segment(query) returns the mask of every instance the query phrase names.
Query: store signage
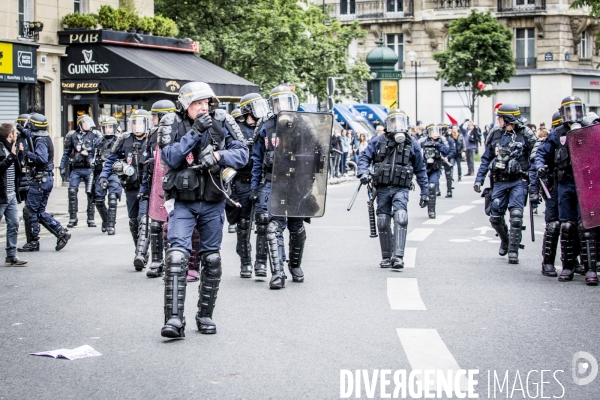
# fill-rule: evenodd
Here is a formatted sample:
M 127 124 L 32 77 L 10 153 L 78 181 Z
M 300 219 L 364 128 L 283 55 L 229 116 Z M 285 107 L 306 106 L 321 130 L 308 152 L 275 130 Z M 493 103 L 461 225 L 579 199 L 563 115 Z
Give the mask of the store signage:
M 545 61 L 553 61 L 553 54 L 549 52 L 548 51 L 545 55 Z
M 37 55 L 36 48 L 32 46 L 10 43 L 6 43 L 0 42 L 0 82 L 37 83 L 37 64 L 36 59 Z
M 71 63 L 67 66 L 67 70 L 69 74 L 73 75 L 90 74 L 105 74 L 109 73 L 109 63 L 97 63 L 94 59 L 94 54 L 93 50 L 89 49 L 90 50 L 81 50 L 82 59 L 79 64 L 75 63 Z
M 97 82 L 83 82 L 73 83 L 63 82 L 61 85 L 63 89 L 76 90 L 96 89 L 96 91 L 99 87 L 99 83 Z
M 69 43 L 72 44 L 77 43 L 81 44 L 94 43 L 98 43 L 100 40 L 100 35 L 97 33 L 87 33 L 83 34 L 70 34 L 69 37 Z

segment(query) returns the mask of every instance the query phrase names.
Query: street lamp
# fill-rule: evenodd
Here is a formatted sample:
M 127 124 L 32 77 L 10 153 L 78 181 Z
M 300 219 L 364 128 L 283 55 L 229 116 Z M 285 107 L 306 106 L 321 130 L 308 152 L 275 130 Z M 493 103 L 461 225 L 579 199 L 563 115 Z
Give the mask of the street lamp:
M 415 69 L 415 125 L 418 120 L 418 99 L 417 78 L 417 68 L 422 66 L 422 62 L 421 61 L 417 61 L 417 56 L 416 52 L 412 51 L 411 51 L 407 53 L 407 58 L 410 62 L 412 67 L 416 68 Z

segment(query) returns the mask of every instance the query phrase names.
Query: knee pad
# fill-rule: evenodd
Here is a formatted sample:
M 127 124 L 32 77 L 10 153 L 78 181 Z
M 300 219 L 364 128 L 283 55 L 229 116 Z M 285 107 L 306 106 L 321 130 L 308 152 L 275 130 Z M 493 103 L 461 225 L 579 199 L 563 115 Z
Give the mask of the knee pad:
M 579 234 L 582 240 L 584 241 L 591 240 L 595 240 L 596 235 L 594 231 L 590 230 L 586 230 L 580 222 L 578 225 Z
M 167 270 L 168 270 L 173 274 L 178 274 L 187 273 L 187 269 L 188 261 L 190 256 L 187 250 L 183 248 L 171 248 L 166 252 L 165 259 L 165 265 Z
M 29 206 L 26 205 L 23 209 L 23 217 L 25 220 L 29 220 L 34 213 Z
M 489 220 L 492 226 L 502 226 L 504 223 L 504 218 L 500 216 L 490 216 Z
M 428 187 L 429 190 L 430 196 L 432 191 L 435 192 L 437 188 L 437 187 L 436 183 L 430 183 L 429 182 Z
M 256 214 L 256 223 L 262 225 L 266 225 L 270 222 L 269 221 L 268 213 L 260 213 Z
M 517 228 L 522 226 L 523 218 L 523 213 L 522 209 L 514 208 L 510 210 L 510 223 L 512 227 L 517 227 Z
M 406 210 L 397 210 L 394 214 L 394 222 L 400 225 L 405 226 L 408 224 L 408 215 Z
M 279 224 L 275 221 L 272 221 L 268 224 L 266 232 L 269 237 L 274 237 L 279 234 L 280 228 Z
M 241 218 L 238 222 L 238 227 L 243 230 L 245 230 L 249 229 L 250 225 L 250 221 L 247 219 Z
M 101 207 L 105 206 L 104 199 L 102 198 L 99 198 L 95 199 L 95 204 L 97 207 Z
M 379 214 L 381 215 L 377 215 L 377 227 L 379 231 L 386 231 L 390 229 L 390 224 L 391 218 L 389 215 L 385 214 Z
M 560 231 L 560 227 L 561 225 L 559 221 L 553 221 L 546 224 L 546 231 L 549 233 L 554 234 L 558 234 Z
M 221 259 L 219 252 L 208 252 L 210 253 L 205 253 L 201 255 L 201 260 L 203 271 L 206 277 L 211 278 L 220 278 L 222 274 Z
M 117 205 L 117 195 L 115 194 L 109 194 L 108 197 L 108 203 L 109 207 L 116 207 Z
M 576 225 L 574 222 L 570 221 L 565 221 L 567 222 L 562 222 L 560 228 L 561 235 L 565 236 L 569 236 L 575 234 L 577 231 Z
M 70 187 L 68 189 L 68 198 L 71 200 L 76 199 L 78 190 L 79 189 Z
M 160 234 L 162 230 L 161 224 L 159 222 L 153 221 L 152 221 L 150 225 L 150 232 L 154 234 Z

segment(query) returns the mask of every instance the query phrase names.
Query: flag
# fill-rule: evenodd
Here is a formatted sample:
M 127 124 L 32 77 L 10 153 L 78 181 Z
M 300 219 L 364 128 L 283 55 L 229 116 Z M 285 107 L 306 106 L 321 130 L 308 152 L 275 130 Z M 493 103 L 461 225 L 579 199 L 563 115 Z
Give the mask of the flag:
M 452 125 L 458 125 L 458 121 L 451 116 L 451 115 L 447 113 L 449 112 L 447 112 L 445 113 Z

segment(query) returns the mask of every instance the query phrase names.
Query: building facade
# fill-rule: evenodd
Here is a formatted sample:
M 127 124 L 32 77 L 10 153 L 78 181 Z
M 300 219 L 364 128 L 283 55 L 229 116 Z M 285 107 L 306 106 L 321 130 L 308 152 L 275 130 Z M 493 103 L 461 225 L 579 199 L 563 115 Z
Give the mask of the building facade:
M 595 68 L 600 62 L 600 45 L 595 39 L 600 28 L 599 21 L 588 16 L 590 9 L 570 9 L 572 0 L 338 0 L 326 0 L 323 5 L 330 16 L 349 23 L 357 20 L 368 33 L 367 38 L 351 44 L 350 55 L 362 60 L 376 46 L 381 34 L 387 46 L 393 49 L 399 57 L 396 69 L 404 73 L 399 87 L 400 97 L 399 105 L 413 118 L 418 104 L 418 119 L 425 123 L 442 121 L 449 122 L 448 114 L 460 122 L 469 117 L 481 126 L 493 122 L 493 105 L 500 102 L 511 102 L 520 106 L 525 117 L 535 125 L 544 122 L 548 125 L 562 98 L 573 93 L 581 97 L 592 111 L 600 110 L 600 72 Z M 472 116 L 463 103 L 460 92 L 434 79 L 438 66 L 432 57 L 435 52 L 444 50 L 447 40 L 449 23 L 453 20 L 467 15 L 471 9 L 490 12 L 513 32 L 513 49 L 517 72 L 510 82 L 487 87 L 499 90 L 495 96 L 478 100 L 476 115 Z M 412 51 L 416 52 L 418 67 L 412 66 L 406 55 Z

